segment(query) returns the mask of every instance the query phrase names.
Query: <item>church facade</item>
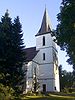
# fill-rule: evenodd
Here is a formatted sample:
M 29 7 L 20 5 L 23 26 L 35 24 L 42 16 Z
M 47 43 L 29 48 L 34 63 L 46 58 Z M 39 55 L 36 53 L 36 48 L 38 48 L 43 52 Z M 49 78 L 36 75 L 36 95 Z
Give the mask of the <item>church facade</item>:
M 24 67 L 25 65 L 27 69 L 26 76 L 26 92 L 30 91 L 34 91 L 49 92 L 59 92 L 60 90 L 59 79 L 59 75 L 58 60 L 56 46 L 53 40 L 51 35 L 52 29 L 51 23 L 48 15 L 47 9 L 45 9 L 45 10 L 42 22 L 41 27 L 37 34 L 35 35 L 36 39 L 36 47 L 27 48 L 25 49 L 26 55 L 26 61 L 24 65 Z

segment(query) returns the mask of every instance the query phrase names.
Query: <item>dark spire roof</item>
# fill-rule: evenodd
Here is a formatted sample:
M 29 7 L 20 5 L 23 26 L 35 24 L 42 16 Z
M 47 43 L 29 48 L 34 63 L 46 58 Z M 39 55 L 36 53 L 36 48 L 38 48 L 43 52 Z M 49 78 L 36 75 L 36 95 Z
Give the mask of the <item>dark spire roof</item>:
M 32 61 L 32 60 L 36 55 L 38 52 L 37 50 L 36 52 L 36 47 L 32 47 L 30 48 L 26 48 L 25 51 L 26 55 L 26 59 L 27 63 L 28 61 Z
M 34 36 L 38 36 L 41 35 L 46 34 L 52 30 L 52 28 L 50 20 L 48 14 L 46 7 L 45 10 L 42 22 L 41 27 L 37 34 Z

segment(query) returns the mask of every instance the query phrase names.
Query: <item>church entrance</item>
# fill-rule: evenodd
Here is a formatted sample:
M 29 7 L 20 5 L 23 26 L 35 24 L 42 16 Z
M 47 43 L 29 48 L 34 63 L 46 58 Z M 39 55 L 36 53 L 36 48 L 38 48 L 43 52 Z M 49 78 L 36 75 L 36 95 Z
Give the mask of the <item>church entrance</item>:
M 46 92 L 46 84 L 43 84 L 43 92 Z

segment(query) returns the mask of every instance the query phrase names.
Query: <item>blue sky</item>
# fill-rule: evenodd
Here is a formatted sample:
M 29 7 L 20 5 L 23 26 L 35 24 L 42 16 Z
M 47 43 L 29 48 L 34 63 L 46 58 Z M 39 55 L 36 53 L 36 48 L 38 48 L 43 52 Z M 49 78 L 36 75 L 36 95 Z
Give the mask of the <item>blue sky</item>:
M 7 8 L 9 10 L 10 18 L 11 16 L 13 20 L 16 16 L 19 16 L 20 17 L 20 21 L 22 25 L 22 29 L 24 34 L 24 36 L 23 36 L 26 47 L 31 47 L 36 45 L 35 35 L 38 31 L 41 25 L 42 18 L 44 13 L 45 8 L 45 4 L 48 11 L 50 17 L 50 21 L 51 19 L 53 29 L 55 29 L 58 22 L 57 21 L 56 15 L 59 13 L 60 9 L 60 4 L 62 0 L 1 0 L 0 3 L 0 19 L 2 15 L 3 16 Z M 66 61 L 66 56 L 65 58 L 66 53 L 62 51 L 59 50 L 59 48 L 58 48 L 59 54 L 58 52 L 59 60 L 59 64 L 62 64 L 63 65 L 63 69 L 66 69 L 68 71 L 72 71 L 72 67 L 67 64 Z

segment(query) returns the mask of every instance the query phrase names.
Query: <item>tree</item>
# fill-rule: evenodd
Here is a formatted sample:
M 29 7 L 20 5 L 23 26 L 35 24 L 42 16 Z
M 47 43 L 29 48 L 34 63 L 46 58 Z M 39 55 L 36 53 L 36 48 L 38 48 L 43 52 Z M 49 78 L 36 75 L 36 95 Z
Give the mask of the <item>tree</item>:
M 22 27 L 19 20 L 19 17 L 16 17 L 14 20 L 14 22 L 12 22 L 10 16 L 9 18 L 9 14 L 7 10 L 4 16 L 2 16 L 0 24 L 0 73 L 2 76 L 2 78 L 0 78 L 0 83 L 1 83 L 6 86 L 8 85 L 9 86 L 13 88 L 13 89 L 17 89 L 15 88 L 18 87 L 22 81 L 24 74 L 22 68 L 23 63 L 25 60 L 25 56 L 24 49 L 23 40 L 22 38 L 23 34 L 21 29 Z
M 37 92 L 40 86 L 39 85 L 37 72 L 38 69 L 35 67 L 34 68 L 33 82 L 33 86 L 34 90 L 32 91 Z
M 60 65 L 59 68 L 59 74 L 60 86 L 60 91 L 63 89 L 62 84 L 62 65 Z
M 74 83 L 73 77 L 73 73 L 71 72 L 67 72 L 66 70 L 62 70 L 62 65 L 60 65 L 59 68 L 59 72 L 60 84 L 60 91 L 64 90 L 64 88 L 72 88 Z
M 73 73 L 72 72 L 68 72 L 65 70 L 63 70 L 62 73 L 62 83 L 63 81 L 62 87 L 65 88 L 66 87 L 67 88 L 71 88 L 73 85 Z
M 56 38 L 57 45 L 58 44 L 61 48 L 61 49 L 66 51 L 67 52 L 67 56 L 69 56 L 69 59 L 67 61 L 68 63 L 73 65 L 74 72 L 73 72 L 75 76 L 75 0 L 62 0 L 62 3 L 60 9 L 61 7 L 60 12 L 57 16 L 58 22 L 59 22 L 57 26 L 55 34 Z

